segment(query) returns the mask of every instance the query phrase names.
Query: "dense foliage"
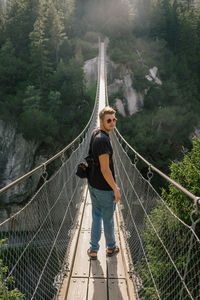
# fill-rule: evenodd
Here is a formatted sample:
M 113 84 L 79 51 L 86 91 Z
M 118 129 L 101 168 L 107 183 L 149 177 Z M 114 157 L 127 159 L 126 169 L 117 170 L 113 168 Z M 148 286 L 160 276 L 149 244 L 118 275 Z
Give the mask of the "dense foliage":
M 189 136 L 197 124 L 200 111 L 200 73 L 200 39 L 199 35 L 200 17 L 200 10 L 190 5 L 191 1 L 151 0 L 126 1 L 116 0 L 105 1 L 89 0 L 84 1 L 78 0 L 57 1 L 53 0 L 23 0 L 17 1 L 9 0 L 6 9 L 1 8 L 0 24 L 0 115 L 4 120 L 14 122 L 26 138 L 37 139 L 48 145 L 65 144 L 70 141 L 83 127 L 89 117 L 92 107 L 91 93 L 87 91 L 84 84 L 83 61 L 96 55 L 97 50 L 94 46 L 100 32 L 109 37 L 109 52 L 111 59 L 118 63 L 123 63 L 133 74 L 132 79 L 134 88 L 144 95 L 144 107 L 135 115 L 119 118 L 119 129 L 127 139 L 137 150 L 158 167 L 167 173 L 170 160 L 182 158 L 181 150 L 183 145 L 190 149 L 191 143 Z M 147 80 L 146 76 L 152 66 L 157 66 L 162 85 Z M 115 95 L 109 98 L 112 105 Z
M 7 280 L 5 284 L 4 280 L 7 275 L 8 267 L 3 265 L 3 261 L 0 257 L 0 299 L 7 299 L 16 300 L 20 300 L 24 299 L 24 295 L 16 288 L 13 287 L 15 283 L 15 282 L 12 276 L 10 276 Z M 4 239 L 2 240 L 0 240 L 0 250 L 1 248 L 1 247 L 5 247 L 7 245 L 5 244 L 6 240 Z
M 96 56 L 97 50 L 94 45 L 98 40 L 97 35 L 92 37 L 92 47 L 90 36 L 86 36 L 86 40 L 84 40 L 84 34 L 80 39 L 76 21 L 75 1 L 33 0 L 10 0 L 0 11 L 0 117 L 7 122 L 12 122 L 23 134 L 25 138 L 37 140 L 47 148 L 50 146 L 60 147 L 67 144 L 81 131 L 88 120 L 93 107 L 94 100 L 86 89 L 84 82 L 83 65 L 84 60 Z
M 140 261 L 136 267 L 140 274 L 143 282 L 149 282 L 144 287 L 142 299 L 157 299 L 156 292 L 151 276 L 153 277 L 160 295 L 164 294 L 165 299 L 172 299 L 172 288 L 167 294 L 162 282 L 169 282 L 172 277 L 176 285 L 176 295 L 182 294 L 182 298 L 186 297 L 187 293 L 182 288 L 182 284 L 180 284 L 180 279 L 176 271 L 169 258 L 163 245 L 167 246 L 168 252 L 176 263 L 181 275 L 185 275 L 184 279 L 189 290 L 192 291 L 194 299 L 199 296 L 199 291 L 198 284 L 194 284 L 196 279 L 198 283 L 199 255 L 200 245 L 196 238 L 187 226 L 183 225 L 177 218 L 173 216 L 161 201 L 156 208 L 152 210 L 149 215 L 149 219 L 146 219 L 146 227 L 143 233 L 143 238 L 145 245 L 146 252 L 152 274 L 149 271 L 144 258 Z M 191 192 L 196 195 L 200 195 L 200 139 L 194 138 L 191 152 L 184 154 L 183 162 L 176 163 L 172 162 L 170 168 L 171 170 L 170 177 L 185 187 Z M 162 196 L 167 204 L 177 216 L 193 228 L 200 238 L 200 226 L 198 208 L 195 212 L 194 202 L 171 184 L 169 190 L 163 190 Z M 162 240 L 162 245 L 158 238 L 158 234 Z M 192 241 L 192 246 L 190 249 L 189 245 Z
M 182 159 L 182 145 L 190 150 L 192 145 L 189 137 L 194 131 L 194 127 L 199 125 L 200 103 L 200 37 L 199 33 L 200 23 L 200 8 L 190 5 L 191 1 L 151 0 L 140 0 L 135 7 L 135 14 L 133 18 L 126 27 L 126 35 L 123 31 L 115 31 L 111 37 L 109 50 L 112 60 L 118 63 L 126 64 L 127 68 L 133 73 L 132 77 L 133 85 L 136 90 L 144 95 L 144 108 L 135 115 L 119 118 L 119 128 L 122 133 L 133 146 L 151 162 L 167 173 L 170 160 L 178 159 Z M 161 80 L 163 84 L 157 84 L 153 81 L 149 81 L 146 77 L 153 66 L 158 66 L 158 76 Z
M 192 150 L 188 153 L 184 154 L 184 158 L 183 161 L 178 163 L 172 162 L 170 168 L 170 177 L 183 186 L 189 191 L 195 195 L 200 195 L 200 139 L 194 138 L 193 142 L 193 146 Z M 169 186 L 169 191 L 163 190 L 162 195 L 167 203 L 172 209 L 182 220 L 191 225 L 191 221 L 190 214 L 194 210 L 193 201 L 188 197 L 172 185 Z

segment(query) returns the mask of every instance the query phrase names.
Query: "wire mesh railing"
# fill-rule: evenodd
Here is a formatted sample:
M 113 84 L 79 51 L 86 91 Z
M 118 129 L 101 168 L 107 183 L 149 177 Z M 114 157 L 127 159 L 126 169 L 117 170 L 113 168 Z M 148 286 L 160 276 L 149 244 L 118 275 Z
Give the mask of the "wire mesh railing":
M 192 215 L 198 213 L 198 207 L 199 199 L 188 192 L 194 202 L 194 210 L 191 214 L 192 225 L 188 226 L 173 213 L 161 197 L 152 186 L 150 182 L 152 175 L 151 171 L 154 167 L 147 162 L 149 166 L 149 172 L 146 179 L 142 176 L 137 168 L 135 163 L 132 162 L 124 148 L 131 148 L 117 131 L 111 136 L 115 155 L 114 159 L 117 176 L 117 184 L 119 185 L 121 193 L 120 210 L 121 219 L 123 220 L 122 225 L 125 238 L 129 252 L 129 267 L 136 289 L 138 299 L 154 299 L 169 300 L 200 299 L 200 234 L 197 235 L 196 228 L 200 221 L 200 215 L 197 219 L 193 220 Z M 181 190 L 183 189 L 178 185 Z
M 5 239 L 5 243 L 0 247 L 0 257 L 2 264 L 0 267 L 2 272 L 3 266 L 7 266 L 9 270 L 0 273 L 0 289 L 3 299 L 8 299 L 8 287 L 12 288 L 9 283 L 9 278 L 13 277 L 15 281 L 14 286 L 16 288 L 25 295 L 25 299 L 35 299 L 40 300 L 49 299 L 53 299 L 57 293 L 67 270 L 65 263 L 67 260 L 69 245 L 76 225 L 76 217 L 83 197 L 86 181 L 75 176 L 77 165 L 88 153 L 89 143 L 92 130 L 96 127 L 97 121 L 99 101 L 100 53 L 100 43 L 99 45 L 98 78 L 95 105 L 90 119 L 87 125 L 80 135 L 69 145 L 45 163 L 36 168 L 6 187 L 0 190 L 0 195 L 9 191 L 15 186 L 41 170 L 43 171 L 42 177 L 44 182 L 31 199 L 22 209 L 0 224 L 0 240 Z M 58 171 L 47 180 L 47 175 L 46 166 L 57 159 L 61 159 L 62 164 Z M 69 158 L 65 159 L 66 150 Z

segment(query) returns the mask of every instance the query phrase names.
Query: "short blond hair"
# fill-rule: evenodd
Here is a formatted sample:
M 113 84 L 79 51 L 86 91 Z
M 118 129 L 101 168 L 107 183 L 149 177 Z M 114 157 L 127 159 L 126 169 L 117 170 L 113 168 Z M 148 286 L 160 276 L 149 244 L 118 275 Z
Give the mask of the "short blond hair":
M 106 114 L 115 114 L 116 112 L 112 107 L 108 106 L 104 107 L 99 113 L 99 117 L 102 121 L 103 120 Z

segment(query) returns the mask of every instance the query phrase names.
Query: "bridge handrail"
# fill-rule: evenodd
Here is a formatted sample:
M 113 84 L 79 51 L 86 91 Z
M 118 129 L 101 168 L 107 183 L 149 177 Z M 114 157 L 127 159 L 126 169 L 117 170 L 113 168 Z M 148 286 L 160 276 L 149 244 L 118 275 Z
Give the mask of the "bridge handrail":
M 28 178 L 34 174 L 38 171 L 42 169 L 45 170 L 46 166 L 61 156 L 77 141 L 85 132 L 89 126 L 90 123 L 93 116 L 93 112 L 91 116 L 91 117 L 87 124 L 81 133 L 69 144 L 63 149 L 55 155 L 48 160 L 37 167 L 19 178 L 12 182 L 6 186 L 4 188 L 0 189 L 0 195 L 1 195 L 14 186 Z M 94 113 L 94 108 L 93 111 Z
M 165 174 L 153 165 L 150 163 L 141 155 L 126 141 L 120 133 L 116 127 L 115 130 L 115 131 L 120 138 L 133 153 L 134 151 L 135 156 L 141 159 L 149 168 L 150 171 L 150 169 L 152 170 L 159 174 L 159 175 L 165 179 L 170 183 L 172 184 L 189 197 L 193 200 L 195 205 L 198 204 L 200 207 L 200 197 L 198 197 L 193 194 L 186 189 L 181 185 L 171 178 Z
M 79 135 L 69 144 L 59 152 L 45 162 L 40 165 L 34 169 L 28 172 L 24 175 L 7 185 L 1 189 L 0 190 L 0 195 L 1 195 L 11 188 L 19 183 L 23 182 L 23 181 L 39 171 L 39 170 L 44 169 L 42 170 L 46 171 L 46 166 L 55 160 L 60 157 L 77 141 L 81 138 L 89 127 L 90 124 L 92 119 L 94 116 L 96 108 L 98 101 L 99 82 L 100 62 L 101 57 L 100 54 L 100 50 L 99 50 L 98 61 L 98 76 L 96 93 L 95 102 L 92 113 L 88 122 L 85 127 Z M 99 49 L 100 49 L 100 39 L 99 41 Z

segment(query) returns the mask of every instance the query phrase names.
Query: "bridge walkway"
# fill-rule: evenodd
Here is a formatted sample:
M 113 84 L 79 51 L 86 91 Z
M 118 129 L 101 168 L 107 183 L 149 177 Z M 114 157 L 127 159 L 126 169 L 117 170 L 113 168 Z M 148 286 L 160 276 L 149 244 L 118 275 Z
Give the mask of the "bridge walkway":
M 104 234 L 102 228 L 102 234 L 100 242 L 100 249 L 98 253 L 98 257 L 96 261 L 90 260 L 87 254 L 87 250 L 90 246 L 89 241 L 90 241 L 91 223 L 91 199 L 87 188 L 86 186 L 85 195 L 85 199 L 80 210 L 76 233 L 70 249 L 70 259 L 69 274 L 65 279 L 59 296 L 59 300 L 115 300 L 135 300 L 136 298 L 132 281 L 129 277 L 128 271 L 126 268 L 127 265 L 126 260 L 126 249 L 122 234 L 120 231 L 120 224 L 118 212 L 116 208 L 115 217 L 115 233 L 117 244 L 120 248 L 120 252 L 116 255 L 112 257 L 106 257 L 106 250 Z

